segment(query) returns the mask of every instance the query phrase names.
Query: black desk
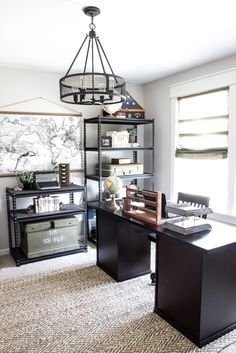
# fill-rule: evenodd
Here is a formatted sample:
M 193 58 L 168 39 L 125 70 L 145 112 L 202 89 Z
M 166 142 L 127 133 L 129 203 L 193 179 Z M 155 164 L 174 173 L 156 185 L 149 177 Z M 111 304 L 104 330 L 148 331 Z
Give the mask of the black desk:
M 200 347 L 206 344 L 236 327 L 236 228 L 212 221 L 212 230 L 186 236 L 164 229 L 163 226 L 154 226 L 135 221 L 118 211 L 113 213 L 105 209 L 103 204 L 92 203 L 89 205 L 97 209 L 97 240 L 97 265 L 118 281 L 127 279 L 150 272 L 150 244 L 146 234 L 151 231 L 157 233 L 156 269 L 155 312 L 162 317 Z
M 156 262 L 157 279 L 155 299 L 155 312 L 179 330 L 191 340 L 200 347 L 233 329 L 236 328 L 236 228 L 216 222 L 211 222 L 212 226 L 212 230 L 191 235 L 183 236 L 177 233 L 166 230 L 161 227 L 157 228 L 157 243 Z
M 148 240 L 146 227 L 138 222 L 134 222 L 123 216 L 121 211 L 112 212 L 106 209 L 103 203 L 92 203 L 90 202 L 88 207 L 96 209 L 97 217 L 97 265 L 113 278 L 117 281 L 122 281 L 150 273 L 150 241 Z

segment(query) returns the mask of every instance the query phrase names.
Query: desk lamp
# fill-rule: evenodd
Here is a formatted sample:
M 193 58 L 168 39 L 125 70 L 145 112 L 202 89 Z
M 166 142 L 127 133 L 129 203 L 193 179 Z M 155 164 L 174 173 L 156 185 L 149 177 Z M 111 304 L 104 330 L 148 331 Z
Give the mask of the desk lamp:
M 13 189 L 16 190 L 20 191 L 23 189 L 20 186 L 17 173 L 17 168 L 20 161 L 23 157 L 33 156 L 37 155 L 32 151 L 27 151 L 29 152 L 26 152 L 18 157 L 17 160 L 14 170 L 15 175 L 17 184 L 15 188 Z

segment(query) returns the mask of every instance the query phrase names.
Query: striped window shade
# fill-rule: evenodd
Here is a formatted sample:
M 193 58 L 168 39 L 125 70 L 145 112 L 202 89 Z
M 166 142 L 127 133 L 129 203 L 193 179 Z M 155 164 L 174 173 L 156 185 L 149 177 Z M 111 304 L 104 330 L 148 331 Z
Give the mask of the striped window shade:
M 228 108 L 228 88 L 224 88 L 216 91 L 212 91 L 185 97 L 178 98 L 178 135 L 176 153 L 176 157 L 180 158 L 201 159 L 220 159 L 227 158 L 228 150 L 228 121 L 229 117 Z

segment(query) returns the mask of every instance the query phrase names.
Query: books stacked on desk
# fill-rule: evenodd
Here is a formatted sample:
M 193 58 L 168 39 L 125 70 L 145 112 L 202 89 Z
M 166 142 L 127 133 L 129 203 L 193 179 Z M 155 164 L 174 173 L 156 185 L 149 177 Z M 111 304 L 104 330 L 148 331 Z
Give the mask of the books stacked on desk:
M 185 235 L 196 233 L 201 231 L 210 230 L 212 226 L 203 218 L 200 217 L 207 214 L 212 213 L 211 208 L 207 207 L 199 208 L 201 207 L 194 206 L 188 203 L 183 203 L 181 204 L 172 204 L 166 206 L 166 212 L 177 215 L 182 217 L 176 217 L 165 220 L 167 221 L 162 225 L 166 228 Z

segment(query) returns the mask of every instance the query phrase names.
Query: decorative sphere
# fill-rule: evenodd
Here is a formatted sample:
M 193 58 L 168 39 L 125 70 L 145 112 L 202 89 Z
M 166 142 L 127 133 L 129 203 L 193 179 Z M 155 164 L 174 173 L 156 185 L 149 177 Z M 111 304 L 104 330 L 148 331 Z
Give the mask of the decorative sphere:
M 110 176 L 106 178 L 104 182 L 104 189 L 107 193 L 115 195 L 116 194 L 120 191 L 122 187 L 122 183 L 120 178 L 116 176 Z

